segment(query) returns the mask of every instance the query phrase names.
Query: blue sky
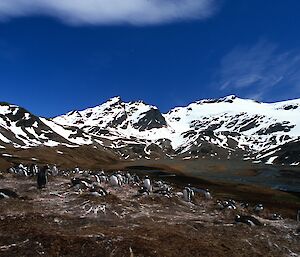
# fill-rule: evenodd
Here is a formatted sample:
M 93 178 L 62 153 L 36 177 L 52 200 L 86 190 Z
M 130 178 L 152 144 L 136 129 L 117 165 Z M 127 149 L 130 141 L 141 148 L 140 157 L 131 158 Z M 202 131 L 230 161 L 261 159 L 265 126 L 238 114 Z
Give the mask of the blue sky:
M 124 101 L 139 100 L 158 106 L 164 113 L 177 105 L 186 105 L 193 101 L 205 98 L 216 98 L 231 94 L 263 101 L 276 101 L 296 98 L 300 98 L 300 1 L 296 0 L 137 0 L 63 0 L 0 0 L 0 76 L 1 100 L 21 105 L 36 114 L 49 117 L 61 114 L 74 109 L 81 109 L 99 104 L 116 95 L 120 95 Z

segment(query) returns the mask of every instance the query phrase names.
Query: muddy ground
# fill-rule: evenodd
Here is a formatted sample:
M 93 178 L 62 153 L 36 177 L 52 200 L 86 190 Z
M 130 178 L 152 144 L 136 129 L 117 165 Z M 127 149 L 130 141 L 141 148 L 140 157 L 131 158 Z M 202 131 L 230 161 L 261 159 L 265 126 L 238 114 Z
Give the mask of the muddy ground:
M 152 194 L 148 196 L 135 196 L 138 186 L 128 185 L 116 189 L 104 184 L 110 194 L 104 197 L 97 197 L 85 192 L 79 192 L 70 187 L 70 177 L 59 176 L 50 178 L 47 189 L 37 190 L 35 178 L 16 177 L 10 174 L 2 174 L 0 181 L 0 188 L 10 188 L 19 194 L 21 198 L 0 199 L 0 256 L 126 256 L 130 257 L 135 256 L 246 256 L 300 256 L 300 228 L 292 214 L 300 206 L 296 205 L 287 205 L 287 216 L 284 220 L 272 221 L 267 219 L 274 210 L 268 209 L 258 217 L 265 225 L 252 227 L 242 224 L 234 224 L 234 215 L 242 213 L 253 214 L 251 209 L 245 210 L 240 207 L 236 210 L 219 210 L 216 206 L 216 196 L 211 200 L 207 200 L 202 196 L 197 194 L 192 203 L 186 203 L 178 193 L 182 190 L 182 184 L 170 179 L 174 194 L 169 198 L 164 196 Z M 220 193 L 216 193 L 218 197 L 222 197 Z M 224 193 L 223 198 L 228 194 Z

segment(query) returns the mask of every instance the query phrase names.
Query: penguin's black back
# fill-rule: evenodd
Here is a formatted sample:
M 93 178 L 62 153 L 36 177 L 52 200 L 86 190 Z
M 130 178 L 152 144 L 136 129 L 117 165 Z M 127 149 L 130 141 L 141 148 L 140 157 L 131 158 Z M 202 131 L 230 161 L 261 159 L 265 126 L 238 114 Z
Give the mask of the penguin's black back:
M 240 216 L 235 218 L 235 219 L 236 222 L 240 222 L 250 225 L 250 221 L 251 222 L 255 225 L 257 226 L 261 226 L 263 225 L 259 220 L 254 217 L 247 215 L 240 215 Z
M 18 194 L 13 191 L 9 189 L 0 189 L 0 193 L 1 193 L 9 197 L 16 198 L 20 197 L 18 195 Z
M 42 188 L 46 186 L 47 182 L 47 172 L 48 168 L 49 167 L 45 166 L 38 172 L 37 177 L 37 182 L 38 188 Z

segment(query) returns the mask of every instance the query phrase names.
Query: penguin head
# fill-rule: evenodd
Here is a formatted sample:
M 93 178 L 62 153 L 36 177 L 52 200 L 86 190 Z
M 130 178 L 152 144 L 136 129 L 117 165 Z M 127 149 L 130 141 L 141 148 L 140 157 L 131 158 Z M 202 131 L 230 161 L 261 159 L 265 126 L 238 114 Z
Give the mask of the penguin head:
M 262 204 L 258 204 L 255 208 L 257 210 L 262 210 L 263 209 L 263 205 Z

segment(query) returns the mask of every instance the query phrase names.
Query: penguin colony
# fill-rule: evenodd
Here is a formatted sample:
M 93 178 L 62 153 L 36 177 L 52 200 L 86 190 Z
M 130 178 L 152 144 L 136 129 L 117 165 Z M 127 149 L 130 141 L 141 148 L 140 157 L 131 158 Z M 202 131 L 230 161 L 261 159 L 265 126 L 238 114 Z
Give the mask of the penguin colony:
M 88 171 L 83 171 L 78 167 L 70 171 L 60 171 L 56 165 L 46 165 L 40 168 L 35 164 L 33 164 L 27 167 L 21 164 L 8 168 L 8 172 L 13 174 L 27 176 L 35 176 L 37 180 L 37 188 L 40 189 L 47 187 L 48 180 L 48 176 L 56 176 L 60 175 L 65 176 L 73 176 L 70 181 L 70 188 L 81 193 L 86 193 L 92 196 L 101 197 L 111 194 L 111 191 L 116 190 L 125 190 L 126 186 L 137 188 L 136 192 L 136 196 L 158 195 L 170 198 L 177 196 L 187 203 L 192 205 L 196 194 L 201 196 L 207 200 L 212 200 L 212 196 L 209 190 L 193 187 L 189 184 L 183 188 L 182 192 L 174 192 L 173 188 L 167 183 L 161 180 L 157 181 L 152 179 L 148 176 L 146 176 L 142 179 L 136 174 L 130 174 L 130 172 L 124 172 L 118 171 L 111 174 L 107 174 L 103 171 L 98 172 Z M 264 206 L 260 203 L 252 207 L 247 203 L 238 203 L 232 199 L 226 200 L 216 200 L 216 209 L 220 211 L 243 209 L 246 210 L 252 209 L 252 211 L 257 217 L 264 211 Z M 243 223 L 250 226 L 260 226 L 265 225 L 252 215 L 243 215 L 239 214 L 233 219 L 236 224 Z M 0 189 L 0 199 L 15 198 L 19 198 L 18 194 L 9 189 Z M 282 220 L 282 215 L 274 213 L 268 218 L 271 220 Z M 298 221 L 300 221 L 300 210 L 297 214 Z

